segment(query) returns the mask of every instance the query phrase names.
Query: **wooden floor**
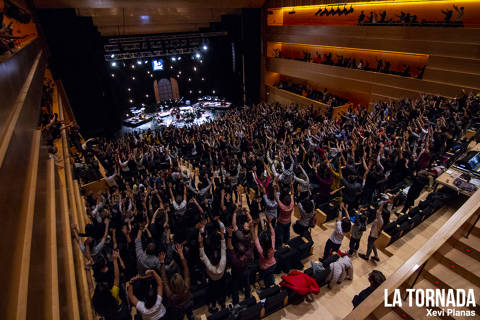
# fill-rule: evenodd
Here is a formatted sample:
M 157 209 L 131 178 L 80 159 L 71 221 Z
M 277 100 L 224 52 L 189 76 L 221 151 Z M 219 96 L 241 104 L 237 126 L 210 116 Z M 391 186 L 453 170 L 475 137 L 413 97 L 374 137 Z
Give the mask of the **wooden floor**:
M 292 319 L 296 318 L 317 320 L 321 314 L 321 319 L 342 319 L 352 310 L 353 306 L 351 302 L 354 296 L 362 290 L 369 286 L 368 275 L 374 269 L 380 270 L 387 277 L 390 275 L 408 259 L 417 250 L 424 244 L 429 237 L 439 229 L 441 225 L 451 217 L 457 208 L 446 206 L 435 213 L 406 235 L 387 248 L 393 255 L 389 257 L 384 253 L 379 251 L 380 262 L 377 263 L 363 260 L 357 256 L 352 258 L 354 269 L 354 277 L 352 281 L 347 280 L 330 291 L 326 286 L 322 287 L 320 293 L 311 304 L 306 302 L 299 305 L 289 305 L 280 311 L 268 317 L 268 319 L 279 319 L 281 318 Z M 324 245 L 331 233 L 334 227 L 334 221 L 326 223 L 327 230 L 322 230 L 317 227 L 313 230 L 312 234 L 315 244 L 314 255 L 305 261 L 307 264 L 311 260 L 318 259 L 323 253 Z M 367 246 L 367 240 L 370 229 L 369 225 L 361 240 L 359 252 L 364 253 Z M 345 238 L 340 249 L 344 252 L 348 250 L 349 239 Z M 392 314 L 392 320 L 396 316 Z
M 389 254 L 379 251 L 380 262 L 365 261 L 357 256 L 353 257 L 354 276 L 352 281 L 347 280 L 330 290 L 327 286 L 322 287 L 319 294 L 315 297 L 312 303 L 304 302 L 298 305 L 289 305 L 264 319 L 307 319 L 318 320 L 320 315 L 322 320 L 333 319 L 342 319 L 352 310 L 353 306 L 351 302 L 354 296 L 362 290 L 369 286 L 368 275 L 374 269 L 381 271 L 387 277 L 395 271 L 439 229 L 455 212 L 459 208 L 458 204 L 443 207 L 403 237 L 387 248 Z M 310 267 L 310 261 L 317 261 L 323 254 L 324 246 L 335 226 L 335 220 L 325 223 L 326 231 L 317 226 L 312 231 L 312 236 L 314 243 L 313 255 L 303 261 L 305 268 Z M 367 246 L 368 235 L 371 230 L 369 225 L 361 240 L 359 253 L 365 253 Z M 208 315 L 207 308 L 203 307 L 195 311 L 196 318 L 199 319 L 201 315 Z M 344 252 L 348 251 L 349 245 L 349 238 L 345 237 L 340 250 Z M 425 192 L 417 199 L 417 203 L 425 198 L 428 193 Z M 391 319 L 398 319 L 397 314 L 391 313 Z M 276 284 L 280 282 L 280 275 L 276 275 Z M 292 226 L 296 219 L 293 215 L 292 220 Z M 241 202 L 246 206 L 246 199 Z M 292 228 L 291 235 L 295 235 Z

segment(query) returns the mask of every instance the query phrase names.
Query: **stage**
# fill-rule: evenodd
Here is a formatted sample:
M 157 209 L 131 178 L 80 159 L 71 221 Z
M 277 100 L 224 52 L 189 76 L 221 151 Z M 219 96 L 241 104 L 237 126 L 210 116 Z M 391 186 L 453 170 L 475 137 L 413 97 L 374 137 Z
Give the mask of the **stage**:
M 172 126 L 180 127 L 196 125 L 200 125 L 213 120 L 217 117 L 222 114 L 232 106 L 231 102 L 206 100 L 199 100 L 198 102 L 192 105 L 183 105 L 175 107 L 161 107 L 158 111 L 148 113 L 146 108 L 135 109 L 130 111 L 130 117 L 123 120 L 122 132 L 124 133 L 134 130 L 141 130 L 154 129 L 163 126 Z

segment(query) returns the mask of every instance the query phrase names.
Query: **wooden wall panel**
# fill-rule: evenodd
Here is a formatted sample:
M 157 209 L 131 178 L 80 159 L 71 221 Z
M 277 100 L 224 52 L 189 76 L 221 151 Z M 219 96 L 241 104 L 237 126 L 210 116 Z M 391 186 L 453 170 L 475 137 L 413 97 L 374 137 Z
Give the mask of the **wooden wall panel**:
M 0 64 L 0 93 L 2 105 L 0 108 L 0 128 L 3 128 L 6 120 L 11 111 L 18 96 L 19 92 L 23 85 L 39 51 L 40 47 L 38 40 L 34 40 L 14 56 L 5 61 Z
M 480 74 L 462 72 L 445 70 L 435 68 L 427 67 L 425 71 L 423 79 L 427 81 L 431 81 L 452 84 L 469 88 L 480 90 Z
M 377 30 L 368 30 L 370 27 L 297 27 L 269 27 L 267 33 L 267 41 L 321 45 L 379 50 L 389 51 L 432 54 L 443 56 L 449 56 L 469 58 L 480 58 L 480 29 L 476 29 L 475 31 L 463 32 L 464 29 L 438 28 L 384 27 L 372 27 Z M 396 33 L 396 37 L 386 35 L 380 29 L 395 29 L 389 31 Z M 423 31 L 417 29 L 429 29 L 431 38 Z M 472 33 L 476 34 L 476 40 L 472 39 Z M 443 35 L 443 40 L 431 40 L 436 38 L 440 39 Z M 463 40 L 463 34 L 467 36 Z M 451 32 L 455 30 L 457 34 Z M 419 32 L 418 36 L 415 31 Z
M 402 94 L 408 94 L 426 92 L 424 93 L 435 94 L 454 97 L 461 93 L 462 86 L 432 82 L 417 79 L 385 74 L 325 65 L 304 62 L 292 60 L 269 58 L 267 61 L 267 70 L 271 72 L 275 72 L 286 75 L 316 82 L 315 79 L 327 78 L 328 79 L 338 79 L 332 87 L 341 86 L 345 86 L 344 82 L 346 81 L 353 85 L 352 89 L 359 91 L 366 91 L 375 94 L 377 93 L 389 96 L 398 97 Z M 392 95 L 384 92 L 397 93 Z
M 433 68 L 452 71 L 462 72 L 476 74 L 480 75 L 480 59 L 473 59 L 457 57 L 448 57 L 431 55 L 429 59 L 428 67 Z

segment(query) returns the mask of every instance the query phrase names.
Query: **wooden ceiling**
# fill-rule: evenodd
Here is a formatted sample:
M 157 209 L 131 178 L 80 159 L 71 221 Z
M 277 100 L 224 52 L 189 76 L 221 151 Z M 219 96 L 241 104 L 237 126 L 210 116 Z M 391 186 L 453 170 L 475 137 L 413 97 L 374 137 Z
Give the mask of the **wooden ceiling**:
M 91 16 L 95 24 L 103 36 L 135 34 L 147 34 L 198 31 L 199 28 L 208 27 L 210 23 L 220 21 L 222 15 L 239 13 L 241 8 L 260 8 L 266 0 L 34 0 L 35 6 L 40 9 L 45 8 L 75 8 L 78 16 Z

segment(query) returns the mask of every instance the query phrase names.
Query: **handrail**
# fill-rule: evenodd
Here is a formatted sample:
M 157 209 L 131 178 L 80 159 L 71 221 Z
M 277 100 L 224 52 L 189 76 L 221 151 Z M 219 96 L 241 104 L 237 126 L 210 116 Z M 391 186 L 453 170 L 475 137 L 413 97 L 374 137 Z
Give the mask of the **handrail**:
M 330 106 L 326 104 L 319 101 L 314 100 L 295 93 L 279 88 L 277 88 L 271 85 L 267 84 L 266 85 L 266 86 L 275 91 L 280 91 L 281 93 L 285 93 L 293 96 L 297 98 L 300 98 L 306 100 L 305 105 L 308 105 L 308 103 L 313 104 L 320 105 L 318 106 L 322 108 L 322 110 L 327 111 L 329 107 Z
M 63 253 L 64 259 L 62 260 L 64 264 L 63 267 L 65 274 L 66 299 L 67 303 L 68 311 L 66 315 L 68 320 L 80 320 L 80 314 L 77 289 L 77 284 L 75 278 L 75 272 L 73 248 L 71 232 L 70 233 L 71 227 L 70 216 L 68 208 L 68 199 L 66 185 L 61 181 L 59 181 L 60 187 L 60 218 L 62 226 L 61 231 L 61 235 L 65 250 Z
M 347 320 L 360 320 L 367 319 L 372 312 L 384 302 L 384 291 L 388 289 L 388 292 L 392 292 L 408 279 L 413 274 L 450 238 L 476 213 L 480 212 L 480 190 L 472 195 L 454 214 L 423 246 L 390 276 L 386 280 L 382 285 L 381 285 L 356 308 L 349 313 L 344 319 Z
M 31 251 L 31 244 L 33 229 L 33 223 L 35 211 L 35 206 L 38 170 L 41 132 L 38 130 L 34 130 L 28 167 L 27 170 L 26 183 L 24 193 L 24 198 L 21 211 L 19 215 L 20 222 L 24 229 L 19 232 L 17 239 L 12 239 L 12 242 L 20 245 L 19 249 L 15 250 L 14 263 L 19 267 L 12 276 L 12 281 L 17 285 L 9 292 L 10 300 L 8 304 L 7 319 L 26 319 L 30 265 Z
M 60 268 L 63 273 L 62 296 L 65 302 L 61 307 L 61 313 L 62 319 L 69 320 L 80 320 L 80 315 L 76 281 L 75 276 L 75 270 L 71 229 L 70 215 L 68 205 L 68 200 L 64 170 L 62 167 L 57 167 L 58 177 L 58 195 L 59 205 L 57 213 L 61 225 L 60 230 L 61 242 L 58 244 L 62 251 L 60 255 Z M 60 115 L 58 86 L 55 84 L 53 95 L 53 111 Z M 63 140 L 59 139 L 55 143 L 58 149 L 62 159 L 65 159 L 63 144 Z
M 46 299 L 47 312 L 46 314 L 47 318 L 53 320 L 60 319 L 59 292 L 59 282 L 57 246 L 57 231 L 56 227 L 57 219 L 56 215 L 55 182 L 55 168 L 54 159 L 50 158 L 47 162 L 47 172 L 46 213 L 46 256 L 45 258 L 48 272 L 46 274 L 46 290 L 47 294 Z
M 74 257 L 76 270 L 76 274 L 79 294 L 80 310 L 84 311 L 80 314 L 81 319 L 93 320 L 93 312 L 90 300 L 86 275 L 84 271 L 85 265 L 83 255 L 78 247 L 74 252 Z M 64 129 L 61 134 L 62 136 L 64 163 L 65 178 L 68 198 L 68 202 L 72 219 L 75 224 L 80 225 L 80 220 L 74 192 L 74 186 L 72 176 L 70 159 L 66 134 Z M 58 102 L 59 112 L 59 118 L 62 122 L 64 119 L 64 112 L 62 104 L 62 99 L 60 98 Z
M 12 109 L 9 115 L 5 126 L 0 135 L 0 167 L 2 167 L 6 154 L 18 120 L 20 116 L 22 110 L 25 103 L 26 98 L 39 64 L 42 54 L 41 50 L 37 55 L 35 60 L 25 81 L 24 84 L 19 92 L 13 108 Z

